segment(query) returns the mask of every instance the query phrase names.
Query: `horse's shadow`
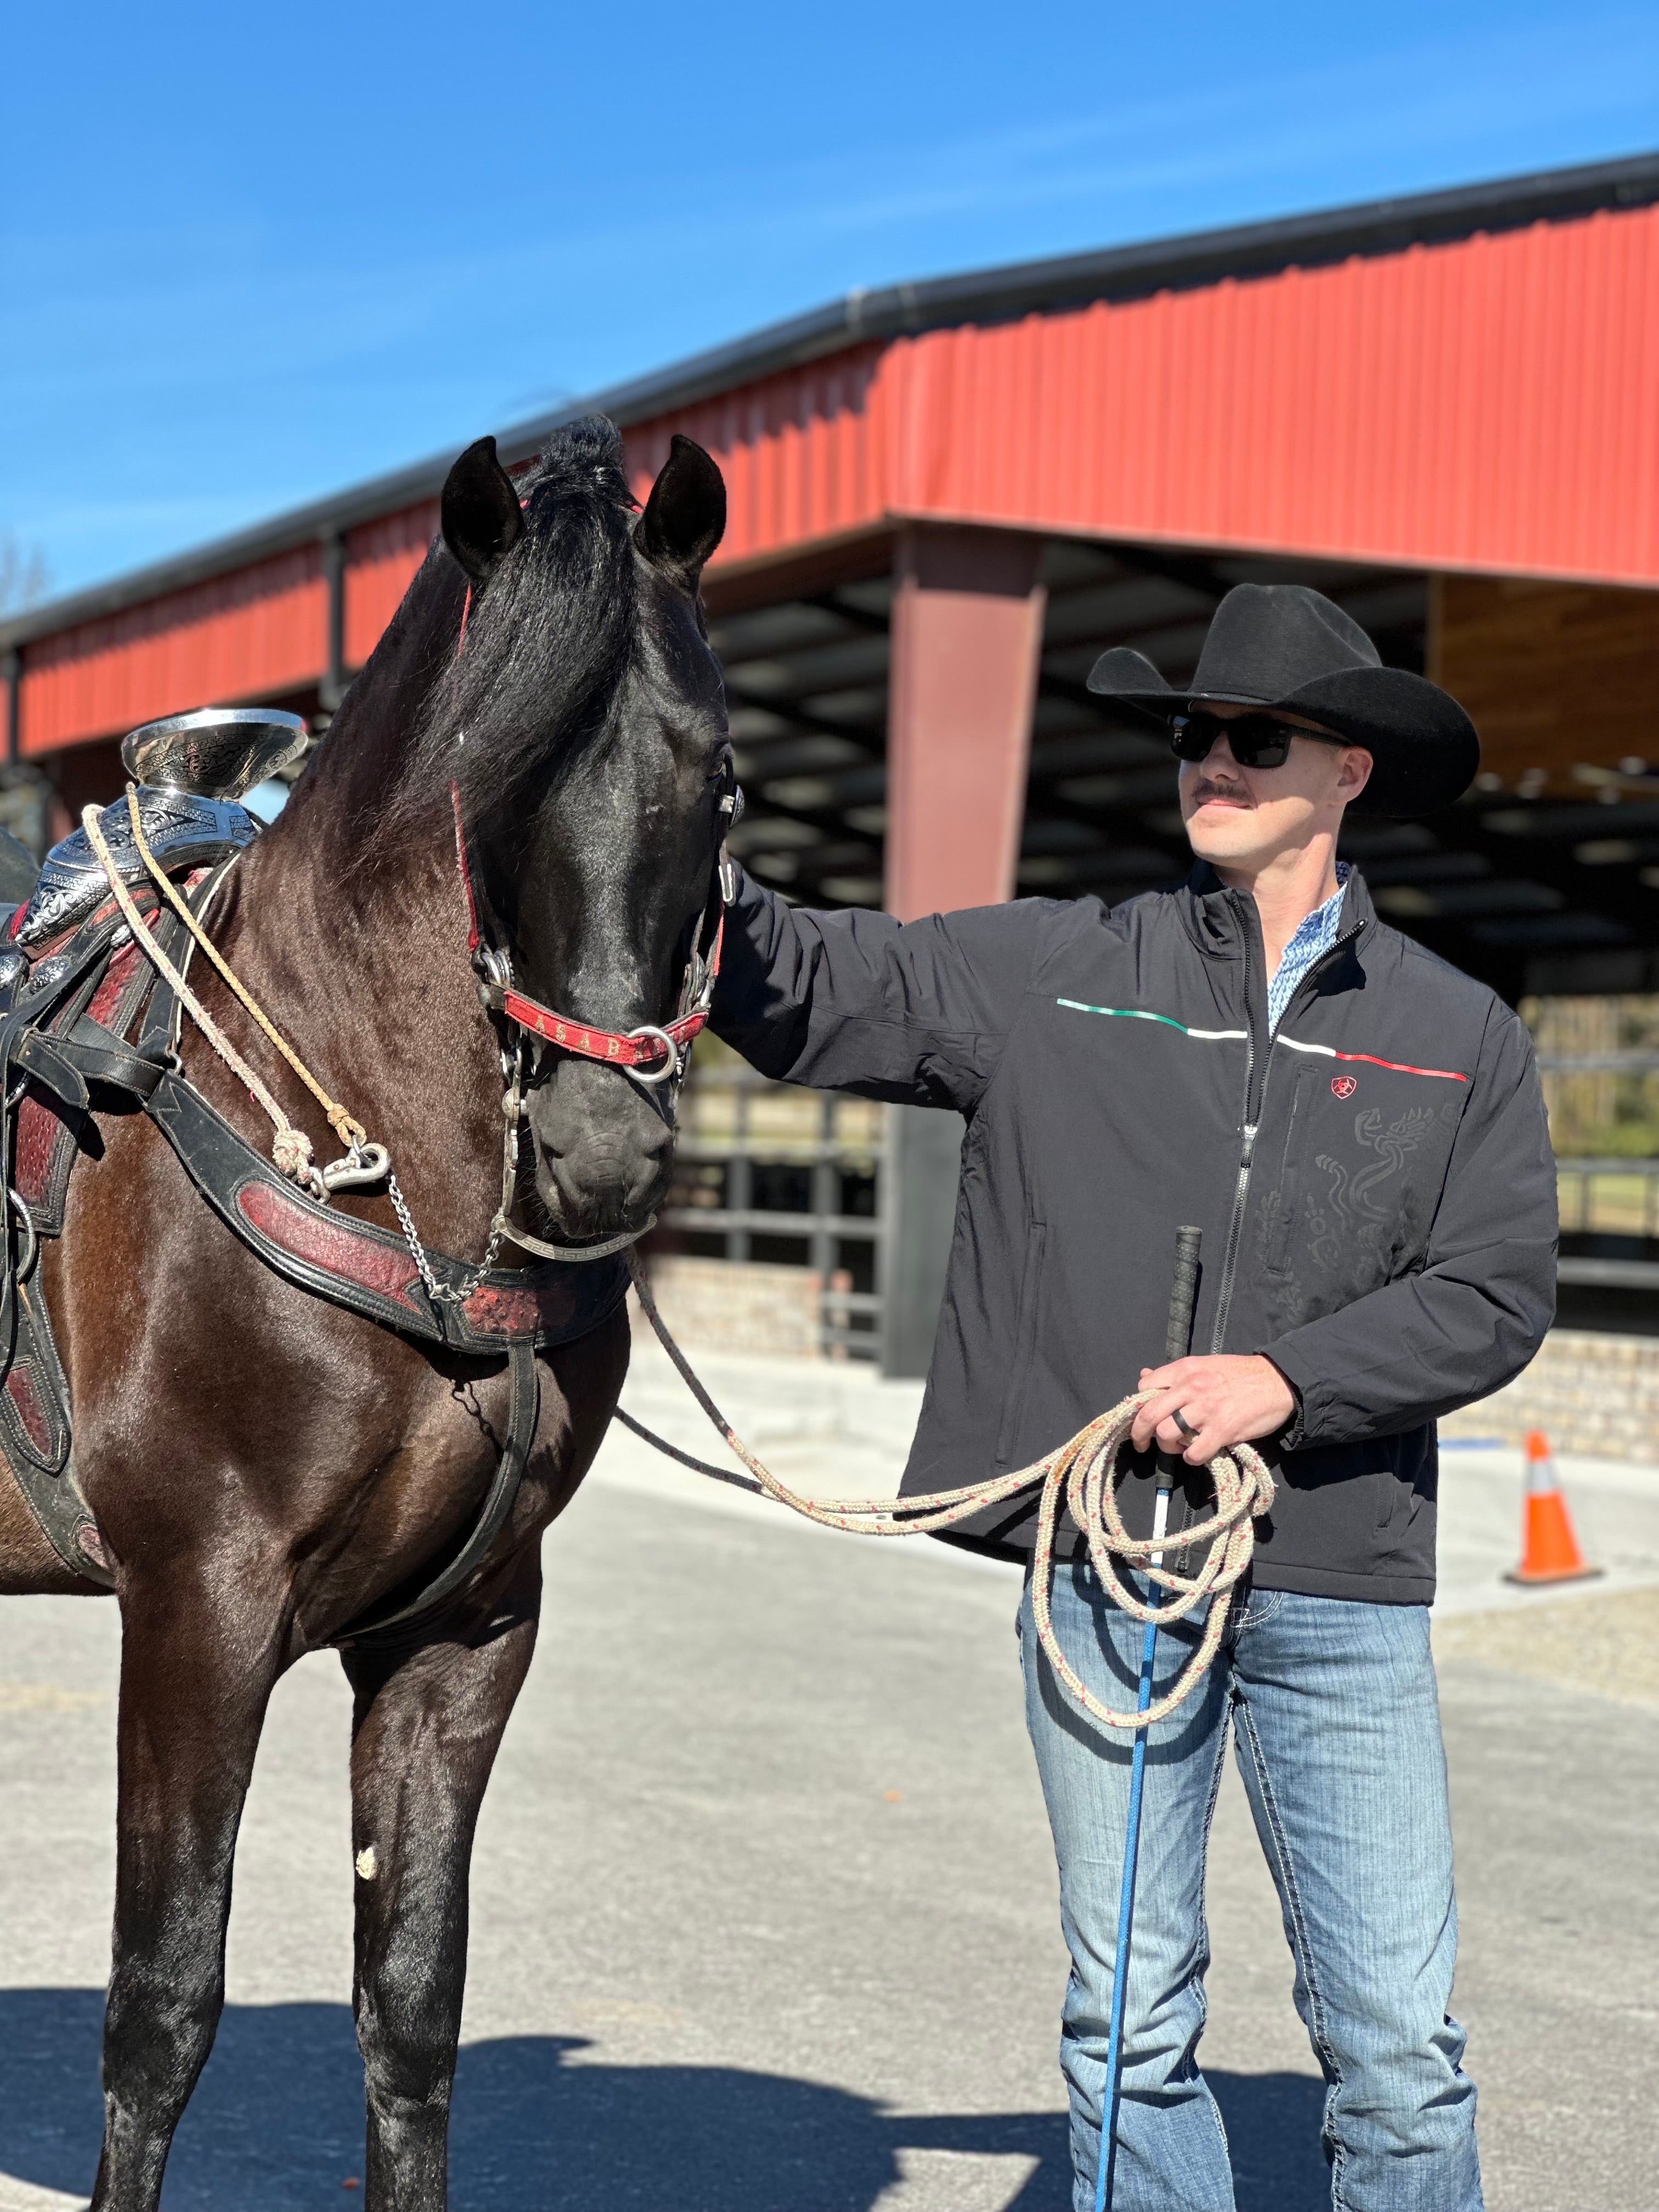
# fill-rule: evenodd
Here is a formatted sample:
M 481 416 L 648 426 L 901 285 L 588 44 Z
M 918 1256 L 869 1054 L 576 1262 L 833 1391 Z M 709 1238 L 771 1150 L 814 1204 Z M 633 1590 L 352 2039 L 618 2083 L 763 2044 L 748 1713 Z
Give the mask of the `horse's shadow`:
M 1059 2112 L 903 2116 L 855 2094 L 805 2080 L 714 2066 L 611 2065 L 580 2038 L 548 2034 L 470 2043 L 460 2052 L 452 2130 L 453 2212 L 656 2212 L 670 2203 L 680 2212 L 871 2212 L 901 2177 L 900 2154 L 908 2149 L 1023 2158 L 1027 2176 L 1010 2170 L 1005 2212 L 1068 2212 L 1066 2121 Z M 294 2207 L 360 2204 L 362 2082 L 349 2008 L 332 2003 L 228 2007 L 216 2049 L 178 2136 L 163 2197 L 167 2212 L 294 2212 Z M 98 2067 L 103 1993 L 88 1989 L 0 1990 L 0 2203 L 8 2178 L 76 2196 L 89 2191 L 102 2118 Z M 1225 2112 L 1238 2179 L 1238 2212 L 1313 2212 L 1329 2203 L 1329 2185 L 1316 2144 L 1323 2085 L 1299 2075 L 1210 2076 Z

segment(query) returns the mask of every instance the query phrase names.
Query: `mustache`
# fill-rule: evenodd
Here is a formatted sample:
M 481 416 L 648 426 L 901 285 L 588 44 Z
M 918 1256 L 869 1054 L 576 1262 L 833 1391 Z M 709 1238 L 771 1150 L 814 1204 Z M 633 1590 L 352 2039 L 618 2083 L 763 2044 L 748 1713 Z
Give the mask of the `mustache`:
M 1212 799 L 1249 801 L 1250 795 L 1247 786 L 1242 779 L 1236 782 L 1218 782 L 1206 776 L 1196 783 L 1192 788 L 1191 801 L 1195 807 Z

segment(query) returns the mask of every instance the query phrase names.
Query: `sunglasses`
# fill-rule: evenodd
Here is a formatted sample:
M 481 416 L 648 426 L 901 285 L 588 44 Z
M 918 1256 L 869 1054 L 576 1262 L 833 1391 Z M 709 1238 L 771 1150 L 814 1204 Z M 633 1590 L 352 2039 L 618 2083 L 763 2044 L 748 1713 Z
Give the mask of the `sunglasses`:
M 1205 762 L 1218 738 L 1224 737 L 1236 763 L 1243 769 L 1276 768 L 1285 762 L 1293 740 L 1300 737 L 1340 746 L 1345 740 L 1285 724 L 1267 713 L 1253 713 L 1230 719 L 1200 710 L 1172 718 L 1170 747 L 1177 758 L 1194 764 Z

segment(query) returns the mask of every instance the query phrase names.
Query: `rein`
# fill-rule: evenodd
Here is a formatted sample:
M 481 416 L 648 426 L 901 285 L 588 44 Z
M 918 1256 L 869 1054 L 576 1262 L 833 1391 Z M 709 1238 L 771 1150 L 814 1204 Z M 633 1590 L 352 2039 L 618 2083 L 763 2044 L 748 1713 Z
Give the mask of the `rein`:
M 1042 1459 L 988 1480 L 944 1492 L 881 1498 L 809 1498 L 787 1487 L 744 1443 L 703 1386 L 664 1322 L 636 1252 L 629 1252 L 626 1261 L 643 1313 L 680 1376 L 752 1480 L 691 1457 L 618 1408 L 623 1425 L 668 1456 L 699 1473 L 761 1495 L 823 1527 L 867 1536 L 897 1537 L 938 1531 L 1041 1486 L 1032 1571 L 1032 1614 L 1042 1649 L 1074 1705 L 1103 1726 L 1132 1732 L 1146 1729 L 1176 1710 L 1200 1683 L 1220 1647 L 1235 1589 L 1252 1565 L 1255 1544 L 1254 1520 L 1271 1510 L 1274 1488 L 1271 1470 L 1250 1444 L 1240 1443 L 1207 1462 L 1216 1504 L 1212 1516 L 1176 1536 L 1130 1537 L 1115 1499 L 1121 1463 L 1136 1413 L 1158 1392 L 1133 1392 Z M 1071 1666 L 1054 1632 L 1050 1612 L 1056 1533 L 1063 1499 L 1081 1534 L 1103 1589 L 1116 1606 L 1138 1621 L 1161 1628 L 1188 1615 L 1206 1598 L 1211 1601 L 1199 1644 L 1170 1691 L 1142 1710 L 1115 1710 L 1094 1696 Z M 1121 1581 L 1118 1560 L 1174 1595 L 1168 1604 L 1145 1603 Z M 1181 1574 L 1163 1565 L 1203 1543 L 1209 1547 L 1195 1575 Z
M 468 917 L 467 947 L 484 1009 L 510 1033 L 502 1046 L 502 1164 L 500 1195 L 480 1260 L 458 1284 L 439 1279 L 383 1145 L 369 1143 L 364 1126 L 328 1094 L 232 969 L 151 851 L 143 830 L 136 787 L 129 784 L 126 799 L 131 837 L 147 875 L 258 1028 L 318 1100 L 345 1151 L 341 1159 L 317 1167 L 309 1138 L 291 1123 L 276 1097 L 225 1034 L 145 925 L 101 828 L 101 808 L 83 809 L 82 827 L 135 942 L 215 1050 L 262 1107 L 273 1124 L 272 1158 L 280 1171 L 325 1205 L 334 1190 L 383 1182 L 426 1293 L 434 1304 L 465 1304 L 493 1268 L 503 1240 L 544 1259 L 576 1264 L 607 1258 L 630 1247 L 655 1224 L 653 1215 L 638 1228 L 580 1246 L 549 1243 L 514 1224 L 529 1037 L 553 1048 L 617 1066 L 648 1090 L 665 1084 L 671 1121 L 693 1042 L 708 1023 L 720 969 L 726 905 L 735 892 L 734 877 L 722 844 L 682 982 L 678 1012 L 670 1023 L 619 1034 L 577 1022 L 515 988 L 510 954 L 475 889 L 458 787 L 451 783 L 457 864 Z M 722 805 L 731 821 L 741 811 L 741 793 L 734 791 Z

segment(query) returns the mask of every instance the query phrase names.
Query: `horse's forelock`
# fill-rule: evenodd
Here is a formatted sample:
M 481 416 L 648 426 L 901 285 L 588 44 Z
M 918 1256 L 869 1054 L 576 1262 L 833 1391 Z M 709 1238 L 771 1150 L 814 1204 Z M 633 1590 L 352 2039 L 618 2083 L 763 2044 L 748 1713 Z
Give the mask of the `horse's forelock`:
M 517 483 L 527 526 L 517 544 L 468 609 L 464 647 L 458 654 L 446 643 L 436 655 L 437 671 L 404 755 L 398 790 L 386 795 L 384 818 L 392 824 L 448 805 L 448 787 L 456 785 L 470 820 L 499 810 L 541 773 L 558 751 L 578 745 L 591 733 L 632 652 L 636 609 L 630 545 L 634 505 L 625 476 L 621 438 L 607 420 L 592 417 L 560 431 Z M 428 562 L 428 617 L 443 641 L 455 633 L 459 571 L 441 544 Z

